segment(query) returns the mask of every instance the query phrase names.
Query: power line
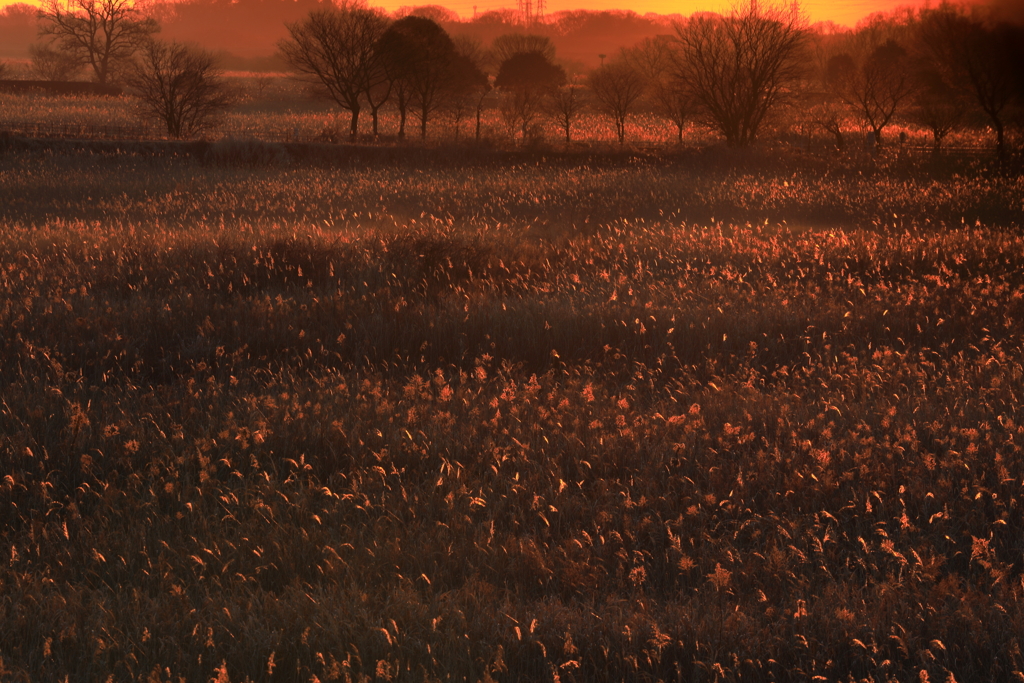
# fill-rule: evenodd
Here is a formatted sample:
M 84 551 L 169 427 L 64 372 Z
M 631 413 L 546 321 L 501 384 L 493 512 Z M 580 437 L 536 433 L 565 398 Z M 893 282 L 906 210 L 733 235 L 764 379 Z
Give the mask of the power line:
M 518 8 L 521 22 L 525 26 L 529 26 L 532 21 L 532 0 L 518 0 Z

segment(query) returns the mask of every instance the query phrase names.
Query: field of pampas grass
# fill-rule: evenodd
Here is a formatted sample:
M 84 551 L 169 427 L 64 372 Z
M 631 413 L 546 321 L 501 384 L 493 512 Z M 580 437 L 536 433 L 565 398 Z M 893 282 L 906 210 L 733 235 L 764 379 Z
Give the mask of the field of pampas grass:
M 1013 681 L 1024 677 L 1024 413 L 1024 181 L 1019 173 L 924 167 L 829 168 L 749 158 L 529 157 L 498 163 L 456 156 L 309 165 L 212 163 L 193 157 L 13 150 L 0 157 L 0 674 L 3 680 L 229 681 Z

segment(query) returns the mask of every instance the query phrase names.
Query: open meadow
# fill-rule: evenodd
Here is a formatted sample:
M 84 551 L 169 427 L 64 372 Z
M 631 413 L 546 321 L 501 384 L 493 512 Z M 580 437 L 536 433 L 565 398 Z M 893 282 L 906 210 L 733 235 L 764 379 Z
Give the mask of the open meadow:
M 466 149 L 341 152 L 299 164 L 300 147 L 275 146 L 272 153 L 232 154 L 230 143 L 175 148 L 203 153 L 153 154 L 7 142 L 0 164 L 0 681 L 98 681 L 1020 681 L 1024 675 L 1024 178 L 1019 168 L 966 160 L 828 160 L 789 152 L 704 149 L 662 155 L 493 153 Z
M 224 79 L 237 104 L 217 118 L 202 135 L 211 141 L 224 139 L 296 142 L 346 141 L 348 118 L 335 105 L 312 97 L 301 84 L 284 74 L 255 74 L 231 71 Z M 110 137 L 113 132 L 133 138 L 160 139 L 168 136 L 158 123 L 141 118 L 137 99 L 130 96 L 113 97 L 93 95 L 51 95 L 35 92 L 23 94 L 5 94 L 0 100 L 0 130 L 69 137 Z M 645 150 L 680 147 L 673 125 L 646 107 L 639 107 L 626 121 L 626 146 Z M 618 149 L 613 119 L 596 111 L 588 111 L 572 124 L 570 147 L 578 149 Z M 819 151 L 834 148 L 834 139 L 812 119 L 789 110 L 786 116 L 773 120 L 773 132 Z M 438 111 L 428 127 L 427 144 L 442 145 L 475 140 L 475 113 L 463 112 L 458 118 L 450 111 Z M 498 94 L 492 93 L 482 102 L 480 139 L 490 146 L 503 147 L 522 132 L 503 121 Z M 391 107 L 380 111 L 380 136 L 373 137 L 370 116 L 362 116 L 359 131 L 360 140 L 368 144 L 394 146 L 398 127 L 398 112 Z M 944 141 L 947 148 L 987 149 L 992 146 L 991 132 L 973 126 L 952 130 Z M 553 117 L 544 115 L 536 120 L 531 137 L 547 148 L 563 146 L 565 134 Z M 910 147 L 931 148 L 931 137 L 927 129 L 901 121 L 889 127 L 893 138 L 903 132 Z M 706 146 L 717 142 L 713 131 L 692 121 L 684 127 L 683 146 Z M 861 147 L 866 131 L 852 121 L 844 129 L 852 147 Z M 419 131 L 410 127 L 409 139 L 420 145 Z

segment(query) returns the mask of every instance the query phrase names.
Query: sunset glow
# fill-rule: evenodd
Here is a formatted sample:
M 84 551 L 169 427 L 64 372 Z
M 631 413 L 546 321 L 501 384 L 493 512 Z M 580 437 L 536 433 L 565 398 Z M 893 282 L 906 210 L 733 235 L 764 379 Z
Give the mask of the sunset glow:
M 548 0 L 544 9 L 547 14 L 567 10 L 584 9 L 600 11 L 622 9 L 624 5 L 636 13 L 680 14 L 685 16 L 698 11 L 726 11 L 734 4 L 726 0 L 641 0 L 624 4 L 621 0 L 592 0 L 582 7 L 577 0 Z M 806 0 L 799 4 L 810 22 L 831 21 L 838 24 L 852 26 L 865 17 L 878 12 L 889 12 L 899 7 L 924 5 L 924 1 L 906 2 L 899 0 L 845 0 L 841 2 L 830 2 L 826 0 Z M 420 4 L 439 4 L 457 13 L 464 19 L 489 11 L 516 7 L 508 2 L 465 0 L 435 3 L 418 3 L 401 0 L 393 0 L 389 2 L 371 4 L 392 11 L 404 6 Z M 0 0 L 0 8 L 14 3 L 9 0 Z M 26 4 L 39 5 L 37 1 Z

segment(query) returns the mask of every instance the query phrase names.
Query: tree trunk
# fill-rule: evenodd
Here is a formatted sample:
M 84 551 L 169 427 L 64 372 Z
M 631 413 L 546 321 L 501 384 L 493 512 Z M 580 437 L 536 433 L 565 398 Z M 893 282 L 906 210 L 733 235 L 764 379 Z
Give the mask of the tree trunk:
M 350 139 L 353 141 L 357 139 L 358 131 L 358 122 L 360 111 L 358 107 L 352 109 L 352 112 L 350 128 Z

